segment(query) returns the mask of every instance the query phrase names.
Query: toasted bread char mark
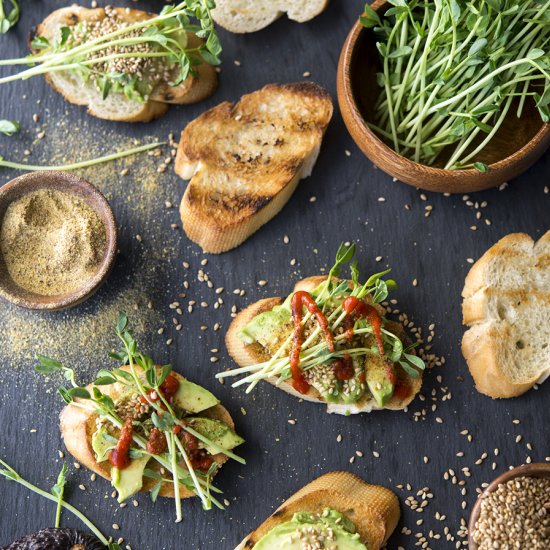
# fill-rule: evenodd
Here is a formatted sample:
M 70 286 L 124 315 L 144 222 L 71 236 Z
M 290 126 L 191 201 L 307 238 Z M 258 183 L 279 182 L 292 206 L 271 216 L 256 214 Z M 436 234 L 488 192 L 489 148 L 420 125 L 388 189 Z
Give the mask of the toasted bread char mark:
M 172 86 L 167 82 L 159 82 L 147 101 L 142 102 L 128 99 L 122 93 L 111 93 L 105 100 L 92 82 L 84 82 L 77 73 L 61 72 L 47 73 L 45 77 L 47 82 L 68 101 L 77 105 L 87 106 L 89 114 L 103 119 L 130 122 L 148 122 L 165 114 L 171 104 L 186 104 L 198 102 L 212 95 L 217 87 L 217 74 L 214 67 L 205 63 L 194 67 L 197 77 L 190 76 L 178 86 Z M 83 8 L 76 5 L 55 10 L 33 31 L 32 36 L 43 36 L 53 41 L 62 27 L 71 27 L 81 22 L 95 22 L 103 20 L 106 16 L 105 8 Z M 157 14 L 126 8 L 110 8 L 119 19 L 129 24 L 154 17 Z M 197 47 L 202 41 L 192 33 L 188 33 L 188 47 Z
M 345 515 L 355 524 L 357 531 L 369 550 L 380 550 L 387 541 L 396 527 L 400 517 L 400 508 L 398 499 L 394 493 L 384 487 L 369 484 L 359 477 L 348 472 L 332 472 L 318 478 L 298 491 L 283 503 L 275 512 L 244 540 L 235 550 L 254 548 L 255 544 L 272 529 L 278 525 L 292 519 L 293 515 L 298 512 L 321 513 L 327 507 L 334 509 Z
M 513 397 L 528 391 L 536 383 L 545 380 L 550 374 L 550 268 L 550 230 L 535 243 L 528 234 L 511 234 L 504 237 L 486 252 L 472 267 L 466 278 L 463 293 L 463 323 L 470 327 L 463 336 L 462 350 L 479 392 L 495 398 Z
M 271 83 L 260 90 L 244 96 L 236 103 L 224 102 L 204 113 L 187 125 L 182 134 L 176 159 L 175 171 L 183 178 L 191 180 L 184 194 L 180 210 L 184 228 L 189 238 L 199 244 L 205 252 L 220 253 L 237 246 L 278 213 L 291 196 L 300 179 L 310 175 L 319 154 L 322 138 L 334 111 L 329 93 L 316 84 L 308 82 L 280 85 Z
M 92 446 L 92 438 L 97 428 L 96 422 L 98 415 L 90 411 L 68 405 L 60 412 L 60 429 L 66 448 L 79 463 L 106 479 L 110 481 L 110 466 L 107 460 L 98 464 Z M 219 404 L 201 413 L 201 416 L 219 420 L 234 430 L 234 423 L 229 413 L 222 405 Z M 114 399 L 119 395 L 126 392 L 125 387 L 117 383 L 112 385 L 102 387 L 102 392 Z M 172 483 L 162 485 L 159 496 L 174 497 L 174 488 Z M 149 492 L 154 486 L 156 481 L 144 476 L 142 492 Z M 180 494 L 182 498 L 188 498 L 196 496 L 193 492 L 180 485 Z M 221 453 L 213 456 L 214 460 L 221 466 L 227 461 L 227 457 Z M 148 467 L 154 470 L 160 470 L 159 464 L 151 460 Z M 174 375 L 181 381 L 185 378 L 179 374 L 173 371 Z M 89 384 L 87 388 L 90 392 L 93 386 Z M 122 367 L 128 371 L 130 367 Z
M 241 367 L 249 366 L 266 361 L 270 358 L 265 349 L 259 343 L 245 344 L 236 334 L 256 316 L 263 312 L 272 310 L 276 306 L 282 304 L 283 300 L 280 296 L 259 300 L 238 313 L 231 323 L 225 337 L 226 346 L 231 357 Z M 370 412 L 381 409 L 374 400 L 365 395 L 357 403 L 343 404 L 327 403 L 317 389 L 311 386 L 307 394 L 302 394 L 296 391 L 289 382 L 282 382 L 277 378 L 271 378 L 266 380 L 278 388 L 300 399 L 311 402 L 326 404 L 328 413 L 343 414 L 358 414 L 364 412 Z M 402 410 L 412 402 L 420 390 L 422 383 L 422 370 L 417 379 L 410 378 L 411 390 L 410 395 L 405 398 L 394 395 L 384 408 L 392 410 Z M 327 276 L 312 276 L 297 282 L 293 290 L 295 292 L 300 290 L 311 291 L 317 287 L 325 280 Z M 404 328 L 400 323 L 389 321 L 385 326 L 402 340 L 406 340 Z M 385 310 L 377 305 L 378 313 L 385 315 Z

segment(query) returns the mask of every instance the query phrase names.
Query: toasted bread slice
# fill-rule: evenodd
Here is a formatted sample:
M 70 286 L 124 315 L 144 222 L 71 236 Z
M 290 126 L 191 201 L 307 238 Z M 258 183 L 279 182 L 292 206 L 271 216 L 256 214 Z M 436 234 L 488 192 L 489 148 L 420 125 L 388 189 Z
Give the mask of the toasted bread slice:
M 111 92 L 105 100 L 93 81 L 85 81 L 77 73 L 68 71 L 46 73 L 46 79 L 49 84 L 67 100 L 73 104 L 87 106 L 89 114 L 107 120 L 134 122 L 146 122 L 159 117 L 166 113 L 170 104 L 184 104 L 198 102 L 210 96 L 217 87 L 217 74 L 213 66 L 203 63 L 195 68 L 197 76 L 190 76 L 178 86 L 170 86 L 169 82 L 160 81 L 147 101 L 129 100 L 124 94 Z M 35 35 L 44 37 L 51 41 L 55 40 L 61 27 L 72 27 L 81 22 L 91 23 L 103 20 L 107 15 L 104 8 L 89 9 L 76 6 L 70 6 L 53 11 L 35 30 Z M 129 24 L 155 17 L 155 14 L 127 8 L 114 8 L 119 19 Z M 192 33 L 188 33 L 188 42 L 191 47 L 195 47 L 202 41 Z
M 66 448 L 78 462 L 104 478 L 111 480 L 109 461 L 98 463 L 92 446 L 92 438 L 97 428 L 96 422 L 98 415 L 92 412 L 68 404 L 60 413 L 60 429 Z M 219 404 L 200 413 L 201 417 L 205 417 L 221 421 L 234 430 L 234 424 L 229 412 Z M 102 393 L 114 399 L 126 390 L 121 384 L 117 383 L 107 386 L 102 386 Z M 174 497 L 174 487 L 172 483 L 164 483 L 158 495 L 168 497 Z M 148 492 L 155 486 L 156 480 L 144 477 L 141 492 Z M 188 498 L 196 496 L 193 492 L 180 485 L 180 498 Z M 227 456 L 222 453 L 212 456 L 219 466 L 223 465 L 227 460 Z M 159 470 L 161 465 L 152 460 L 147 464 L 150 469 Z M 172 372 L 180 381 L 185 378 L 174 371 Z M 91 391 L 92 383 L 86 388 Z M 128 371 L 129 367 L 122 368 Z
M 237 314 L 230 325 L 225 338 L 226 346 L 230 355 L 241 368 L 269 360 L 270 357 L 260 343 L 245 344 L 238 336 L 239 331 L 243 328 L 255 317 L 263 312 L 271 310 L 284 301 L 279 297 L 263 299 L 249 306 Z M 290 383 L 274 378 L 267 380 L 272 384 L 297 398 L 316 403 L 325 403 L 327 407 L 327 412 L 345 415 L 382 410 L 376 401 L 365 396 L 355 403 L 345 404 L 330 403 L 325 401 L 319 392 L 311 385 L 307 394 L 298 393 Z M 420 390 L 422 383 L 422 371 L 417 379 L 408 379 L 411 386 L 409 395 L 404 399 L 395 394 L 383 408 L 393 410 L 401 410 L 410 404 Z M 319 286 L 327 276 L 314 276 L 299 281 L 294 288 L 294 292 L 300 290 L 311 291 Z M 385 325 L 404 342 L 405 333 L 402 325 L 394 322 L 389 322 Z M 369 361 L 384 360 L 378 357 L 371 357 Z M 381 315 L 385 315 L 385 310 L 377 306 Z
M 291 520 L 294 514 L 299 512 L 322 513 L 325 508 L 332 508 L 344 515 L 354 523 L 363 543 L 367 546 L 368 550 L 380 550 L 388 540 L 398 523 L 400 516 L 400 508 L 398 498 L 392 491 L 381 486 L 371 485 L 355 475 L 348 472 L 332 472 L 318 478 L 301 489 L 284 502 L 276 511 L 253 532 L 245 538 L 235 550 L 251 550 L 261 538 L 277 525 Z
M 200 245 L 206 253 L 221 253 L 239 245 L 279 212 L 293 193 L 300 179 L 310 175 L 320 150 L 322 138 L 333 113 L 332 99 L 324 89 L 313 83 L 295 83 L 283 85 L 270 84 L 258 91 L 244 96 L 236 104 L 225 102 L 209 110 L 187 125 L 182 134 L 177 153 L 175 170 L 182 178 L 191 180 L 184 194 L 180 210 L 184 228 L 189 238 Z
M 536 244 L 527 234 L 510 234 L 503 238 L 486 252 L 472 267 L 466 279 L 463 294 L 463 322 L 471 328 L 465 332 L 462 342 L 462 351 L 479 391 L 494 398 L 504 398 L 518 396 L 544 380 L 550 375 L 550 230 Z
M 216 7 L 212 12 L 213 19 L 221 26 L 233 33 L 252 33 L 267 27 L 286 12 L 289 18 L 298 22 L 305 22 L 312 19 L 321 13 L 327 6 L 330 0 L 256 0 L 252 2 L 248 0 L 217 0 Z

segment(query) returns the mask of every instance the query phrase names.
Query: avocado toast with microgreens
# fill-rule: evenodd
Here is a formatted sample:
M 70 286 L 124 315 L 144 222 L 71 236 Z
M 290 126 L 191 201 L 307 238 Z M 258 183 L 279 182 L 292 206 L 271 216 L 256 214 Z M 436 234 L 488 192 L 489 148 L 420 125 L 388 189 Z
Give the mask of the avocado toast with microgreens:
M 356 247 L 341 245 L 337 253 L 336 261 L 328 276 L 310 277 L 297 283 L 292 293 L 285 299 L 269 298 L 258 301 L 239 313 L 230 325 L 226 337 L 227 350 L 240 367 L 215 375 L 220 378 L 244 374 L 243 378 L 233 383 L 233 387 L 248 384 L 247 393 L 251 391 L 260 380 L 266 380 L 287 392 L 305 400 L 327 404 L 327 412 L 347 415 L 381 409 L 401 410 L 412 401 L 421 387 L 424 362 L 414 352 L 415 344 L 408 345 L 403 326 L 385 318 L 385 308 L 380 305 L 387 297 L 396 282 L 382 279 L 389 270 L 371 276 L 364 284 L 360 284 L 357 261 L 353 261 Z M 341 266 L 350 264 L 351 280 L 340 279 Z
M 214 495 L 221 492 L 211 484 L 213 478 L 223 464 L 230 458 L 244 464 L 245 460 L 231 451 L 245 441 L 235 433 L 231 416 L 212 393 L 173 371 L 171 365 L 157 366 L 150 357 L 140 352 L 129 328 L 126 314 L 120 314 L 115 331 L 123 344 L 123 351 L 108 354 L 120 363 L 120 368 L 99 371 L 96 380 L 85 388 L 76 384 L 74 371 L 52 359 L 41 356 L 36 371 L 47 375 L 61 371 L 72 387 L 61 386 L 58 391 L 67 405 L 60 414 L 60 428 L 67 449 L 81 463 L 103 477 L 110 480 L 118 493 L 118 501 L 122 502 L 139 491 L 150 491 L 153 502 L 159 495 L 176 498 L 176 521 L 182 520 L 181 499 L 198 496 L 205 510 L 223 506 Z

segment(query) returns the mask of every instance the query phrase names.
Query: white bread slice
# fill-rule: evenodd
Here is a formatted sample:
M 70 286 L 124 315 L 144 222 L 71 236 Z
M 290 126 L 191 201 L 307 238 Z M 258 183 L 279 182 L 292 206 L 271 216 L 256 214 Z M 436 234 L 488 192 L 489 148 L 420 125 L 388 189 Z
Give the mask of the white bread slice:
M 255 32 L 268 26 L 285 13 L 289 18 L 298 22 L 304 22 L 312 19 L 321 13 L 328 4 L 330 0 L 217 0 L 216 7 L 212 12 L 213 19 L 221 26 L 233 33 L 246 33 Z
M 184 179 L 191 179 L 184 194 L 180 209 L 184 229 L 191 240 L 199 244 L 206 253 L 221 253 L 236 247 L 278 213 L 290 198 L 300 179 L 310 175 L 319 153 L 323 136 L 333 113 L 332 99 L 323 88 L 313 83 L 304 82 L 282 85 L 272 84 L 243 97 L 236 104 L 225 102 L 209 110 L 187 125 L 182 134 L 177 153 L 175 171 Z
M 261 313 L 272 309 L 284 301 L 280 298 L 266 298 L 251 305 L 237 314 L 230 325 L 225 338 L 226 346 L 230 355 L 241 368 L 269 360 L 269 356 L 259 343 L 246 344 L 238 336 L 238 332 L 243 328 L 256 316 Z M 271 384 L 296 397 L 310 402 L 326 404 L 328 413 L 344 415 L 366 413 L 382 409 L 401 410 L 410 404 L 420 390 L 422 383 L 422 370 L 417 379 L 410 379 L 411 386 L 408 398 L 403 399 L 395 395 L 384 407 L 380 407 L 375 400 L 364 397 L 356 403 L 344 404 L 327 403 L 317 390 L 311 386 L 308 393 L 304 395 L 295 390 L 290 383 L 273 378 L 266 380 Z M 317 287 L 325 280 L 327 276 L 314 276 L 299 281 L 294 288 L 294 292 L 300 290 L 311 291 Z M 398 323 L 390 322 L 385 325 L 401 339 L 405 339 L 403 326 Z M 382 315 L 386 313 L 381 307 L 378 312 Z M 372 362 L 378 359 L 372 356 Z
M 214 67 L 204 63 L 195 68 L 197 77 L 190 76 L 178 86 L 174 87 L 165 82 L 160 82 L 147 101 L 129 100 L 124 94 L 111 92 L 105 100 L 92 81 L 85 82 L 78 74 L 69 71 L 48 73 L 45 76 L 48 83 L 68 101 L 74 104 L 87 106 L 89 114 L 107 120 L 134 122 L 147 122 L 161 116 L 167 112 L 170 103 L 183 104 L 198 102 L 210 96 L 217 88 L 217 74 Z M 104 8 L 89 9 L 77 6 L 70 6 L 53 11 L 35 30 L 35 35 L 44 37 L 51 41 L 57 37 L 60 28 L 73 26 L 82 21 L 92 22 L 104 19 L 107 15 Z M 151 18 L 156 15 L 144 11 L 122 8 L 113 9 L 121 20 L 131 23 Z M 195 47 L 202 41 L 194 35 L 188 32 L 188 42 L 190 47 Z
M 78 462 L 104 478 L 110 481 L 110 466 L 108 462 L 97 463 L 92 446 L 92 438 L 97 428 L 96 421 L 98 415 L 86 410 L 68 404 L 60 413 L 60 429 L 66 448 Z M 200 413 L 200 416 L 215 419 L 224 423 L 234 430 L 234 423 L 229 413 L 221 404 L 215 406 Z M 117 383 L 112 385 L 102 386 L 101 392 L 115 399 L 119 395 L 128 391 L 121 384 Z M 172 483 L 164 483 L 158 495 L 166 497 L 174 497 L 174 488 Z M 149 492 L 157 481 L 144 477 L 141 492 Z M 180 485 L 180 498 L 188 498 L 196 496 L 193 492 Z M 213 455 L 214 460 L 221 466 L 227 461 L 227 456 L 223 454 Z M 153 460 L 148 463 L 148 468 L 154 470 L 160 470 L 160 465 Z M 173 371 L 172 372 L 180 381 L 185 378 L 179 374 Z M 86 387 L 91 393 L 92 383 Z M 129 371 L 129 367 L 123 367 L 123 370 Z
M 318 478 L 301 489 L 284 502 L 276 511 L 253 532 L 245 538 L 235 550 L 251 550 L 262 537 L 279 524 L 290 521 L 295 513 L 304 512 L 315 514 L 322 513 L 325 508 L 331 508 L 343 514 L 354 523 L 363 543 L 367 546 L 368 550 L 380 550 L 388 540 L 398 523 L 400 516 L 400 508 L 398 498 L 392 491 L 381 486 L 371 485 L 352 473 L 346 472 L 331 472 Z
M 510 234 L 503 238 L 486 252 L 472 267 L 465 281 L 463 293 L 463 322 L 471 328 L 465 332 L 462 342 L 462 351 L 479 391 L 494 398 L 505 398 L 517 396 L 529 390 L 535 383 L 544 381 L 550 374 L 550 230 L 536 244 L 527 234 Z

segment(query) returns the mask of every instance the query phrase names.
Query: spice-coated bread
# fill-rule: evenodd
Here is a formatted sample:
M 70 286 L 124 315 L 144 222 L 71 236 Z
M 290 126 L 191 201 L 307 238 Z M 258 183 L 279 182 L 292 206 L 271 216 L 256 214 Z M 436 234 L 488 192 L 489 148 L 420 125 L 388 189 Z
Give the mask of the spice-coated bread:
M 230 355 L 240 367 L 244 367 L 269 360 L 269 356 L 259 343 L 246 344 L 238 336 L 239 331 L 243 328 L 255 317 L 261 313 L 272 309 L 283 302 L 283 298 L 275 297 L 260 300 L 249 306 L 237 314 L 230 325 L 225 338 L 226 346 Z M 327 404 L 327 412 L 346 415 L 382 409 L 373 401 L 363 398 L 356 403 L 348 404 L 327 403 L 321 396 L 317 390 L 311 386 L 307 394 L 301 394 L 289 383 L 273 378 L 267 380 L 272 384 L 290 394 L 301 399 L 312 402 Z M 420 390 L 422 383 L 422 370 L 418 378 L 413 379 L 410 394 L 404 400 L 395 394 L 383 408 L 393 410 L 401 410 L 410 404 Z M 314 289 L 325 280 L 327 276 L 312 276 L 298 282 L 294 288 L 294 292 L 301 290 L 310 291 Z M 403 342 L 406 338 L 403 326 L 399 323 L 390 321 L 386 324 Z M 386 311 L 379 306 L 376 306 L 382 316 Z M 384 360 L 377 357 L 370 357 L 369 361 Z
M 216 7 L 212 12 L 213 19 L 221 26 L 234 33 L 248 33 L 260 30 L 271 24 L 286 12 L 289 18 L 298 22 L 304 22 L 312 19 L 321 13 L 328 6 L 329 0 L 217 0 Z
M 78 462 L 106 479 L 110 480 L 110 466 L 108 461 L 97 463 L 92 446 L 92 438 L 97 428 L 96 423 L 98 415 L 90 411 L 85 410 L 72 405 L 67 405 L 60 414 L 60 429 L 66 448 Z M 219 404 L 202 412 L 201 416 L 221 421 L 234 430 L 234 424 L 229 412 Z M 125 392 L 125 388 L 120 383 L 101 387 L 101 392 L 113 398 Z M 174 497 L 174 488 L 172 483 L 164 483 L 158 495 L 168 497 Z M 153 479 L 144 477 L 142 492 L 150 491 L 157 482 Z M 180 485 L 180 497 L 189 498 L 196 495 Z M 221 466 L 228 460 L 224 454 L 213 455 L 214 460 Z M 157 470 L 161 467 L 151 460 L 148 465 L 149 469 Z M 172 371 L 178 380 L 183 380 L 184 376 Z M 86 388 L 91 391 L 91 384 Z M 129 367 L 122 368 L 128 371 Z
M 182 178 L 191 180 L 184 194 L 180 210 L 184 228 L 189 238 L 200 245 L 206 253 L 221 253 L 236 247 L 277 214 L 290 198 L 300 180 L 310 175 L 319 153 L 323 136 L 333 113 L 332 101 L 328 93 L 315 83 L 270 84 L 260 90 L 244 96 L 236 103 L 224 102 L 202 114 L 183 130 L 178 149 L 175 170 Z
M 93 81 L 85 82 L 77 73 L 68 71 L 47 73 L 45 78 L 53 88 L 64 96 L 66 100 L 74 104 L 87 106 L 89 114 L 107 120 L 134 122 L 147 122 L 166 114 L 170 104 L 186 104 L 198 102 L 210 96 L 217 88 L 217 74 L 214 67 L 206 63 L 195 66 L 196 76 L 190 76 L 178 86 L 174 87 L 165 81 L 159 82 L 148 99 L 143 101 L 129 99 L 122 93 L 110 93 L 105 100 Z M 55 40 L 61 27 L 72 27 L 82 21 L 90 23 L 103 20 L 108 16 L 104 8 L 89 9 L 77 6 L 71 6 L 54 11 L 36 28 L 35 35 L 44 37 L 51 41 Z M 152 18 L 155 14 L 127 8 L 111 8 L 118 19 L 130 24 L 135 22 Z M 189 47 L 197 47 L 202 41 L 192 33 L 187 33 Z M 178 74 L 173 74 L 174 80 Z
M 521 233 L 507 235 L 487 251 L 472 267 L 465 281 L 463 293 L 463 322 L 470 327 L 463 336 L 462 351 L 479 391 L 494 398 L 504 398 L 517 396 L 527 391 L 550 375 L 550 230 L 535 243 L 531 237 Z
M 400 508 L 398 498 L 392 491 L 381 486 L 370 485 L 359 477 L 348 472 L 331 472 L 318 478 L 301 489 L 284 502 L 275 512 L 254 531 L 244 539 L 235 550 L 252 550 L 257 542 L 272 529 L 283 522 L 290 521 L 293 515 L 298 512 L 321 513 L 328 507 L 334 509 L 349 518 L 354 524 L 363 542 L 369 550 L 380 550 L 384 545 L 396 527 L 400 517 Z

